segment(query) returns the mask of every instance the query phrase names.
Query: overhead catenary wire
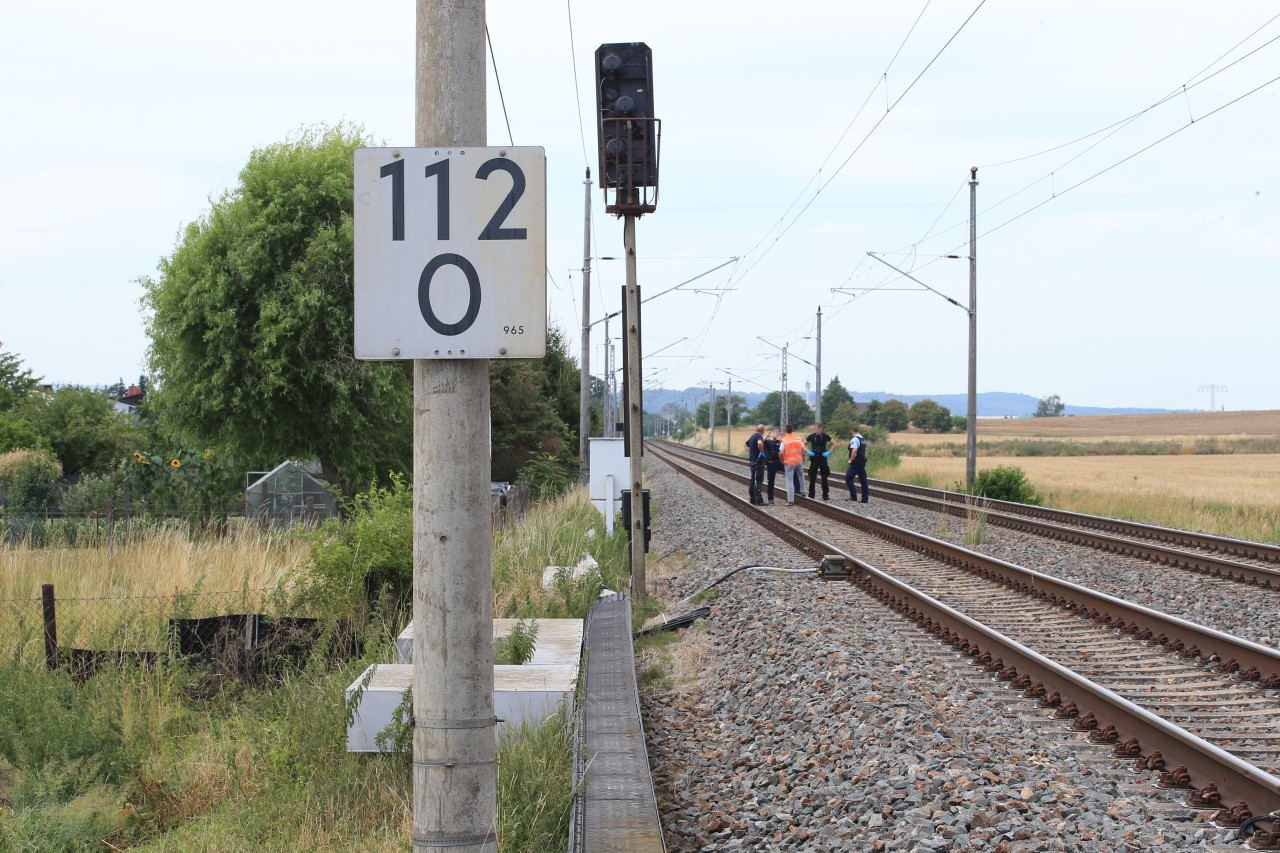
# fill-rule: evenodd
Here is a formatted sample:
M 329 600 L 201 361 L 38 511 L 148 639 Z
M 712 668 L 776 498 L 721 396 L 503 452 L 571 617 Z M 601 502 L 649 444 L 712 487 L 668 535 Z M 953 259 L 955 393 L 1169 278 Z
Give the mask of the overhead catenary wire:
M 514 146 L 514 141 L 497 66 L 493 45 L 488 26 L 486 23 L 485 28 L 486 40 L 488 44 L 490 64 L 494 73 L 495 81 L 497 86 L 504 119 L 508 131 L 509 145 Z
M 1192 115 L 1187 122 L 1173 131 L 1091 175 L 1059 191 L 1055 181 L 1063 169 L 1141 117 L 1186 92 L 1209 81 L 1280 39 L 1280 35 L 1273 37 L 1206 76 L 1207 72 L 1280 17 L 1277 13 L 1191 77 L 1187 83 L 1176 86 L 1154 103 L 1100 129 L 1033 154 L 1024 155 L 981 167 L 985 169 L 1010 165 L 1070 147 L 1101 134 L 1106 134 L 1102 139 L 1016 190 L 982 209 L 979 214 L 985 216 L 1037 186 L 1047 182 L 1051 185 L 1049 197 L 983 233 L 989 234 L 1017 220 L 1062 195 L 1128 161 L 1195 124 L 1276 81 L 1271 80 L 1196 118 Z M 933 235 L 936 220 L 924 236 L 911 245 L 916 246 L 933 237 L 937 237 L 967 226 L 967 218 Z M 944 252 L 938 253 L 926 266 L 964 247 L 958 244 Z M 855 272 L 866 262 L 861 258 Z
M 589 168 L 592 163 L 588 153 L 585 134 L 585 120 L 583 116 L 578 78 L 578 68 L 576 62 L 576 48 L 573 25 L 572 6 L 571 0 L 566 0 L 566 10 L 568 26 L 570 55 L 573 72 L 574 91 L 579 121 L 579 129 L 585 166 Z
M 853 159 L 884 122 L 894 109 L 918 83 L 985 4 L 987 0 L 981 0 L 974 9 L 897 98 L 893 102 L 835 170 L 832 175 L 820 184 L 813 195 L 793 218 L 744 270 L 738 280 L 746 277 L 799 220 L 819 196 Z M 813 184 L 812 180 L 806 186 Z
M 1041 152 L 998 163 L 992 166 L 1007 165 L 1067 147 L 1109 130 L 1109 134 L 1049 172 L 980 211 L 985 215 L 1047 180 L 1052 184 L 1049 196 L 1011 217 L 981 232 L 978 236 L 984 237 L 1002 229 L 1077 188 L 1092 181 L 1242 100 L 1280 81 L 1280 77 L 1274 77 L 1214 108 L 1197 118 L 1193 115 L 1182 125 L 1103 168 L 1059 190 L 1056 186 L 1055 177 L 1059 171 L 1144 114 L 1176 97 L 1185 88 L 1180 86 L 1154 104 L 1102 129 Z M 1280 39 L 1277 35 L 1210 75 L 1184 87 L 1188 89 L 1202 84 Z M 868 288 L 866 292 L 852 296 L 833 310 L 833 316 L 859 298 L 884 287 L 896 280 L 896 276 L 889 275 L 878 287 Z M 1262 29 L 1280 17 L 1276 15 L 1194 76 L 1194 80 Z M 965 248 L 965 244 L 956 244 L 946 252 L 932 255 L 929 261 L 914 269 L 922 269 Z M 967 219 L 933 235 L 937 237 L 967 225 Z M 850 273 L 846 282 L 859 272 L 866 261 L 863 257 Z M 909 246 L 913 249 L 930 237 L 928 231 L 924 237 Z M 936 220 L 930 227 L 930 232 L 937 224 Z M 954 202 L 954 194 L 946 209 Z

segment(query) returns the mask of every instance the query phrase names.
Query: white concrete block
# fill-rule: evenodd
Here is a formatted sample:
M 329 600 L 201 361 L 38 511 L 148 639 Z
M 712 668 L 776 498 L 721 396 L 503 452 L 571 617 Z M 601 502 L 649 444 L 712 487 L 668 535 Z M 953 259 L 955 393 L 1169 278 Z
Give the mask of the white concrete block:
M 532 619 L 538 626 L 534 655 L 527 665 L 572 665 L 576 668 L 581 656 L 584 632 L 584 622 L 580 619 Z M 411 621 L 397 638 L 397 658 L 400 663 L 412 663 L 413 625 Z M 493 624 L 493 637 L 495 641 L 509 635 L 519 620 L 511 619 L 494 619 Z
M 524 722 L 538 723 L 554 713 L 561 705 L 572 702 L 577 678 L 577 663 L 572 666 L 558 665 L 494 666 L 494 701 L 495 715 L 500 721 L 497 730 Z M 379 752 L 376 737 L 392 723 L 395 710 L 412 686 L 414 667 L 410 664 L 381 664 L 372 666 L 346 689 L 346 698 L 348 702 L 367 676 L 368 680 L 360 696 L 353 721 L 347 732 L 347 751 L 352 752 Z

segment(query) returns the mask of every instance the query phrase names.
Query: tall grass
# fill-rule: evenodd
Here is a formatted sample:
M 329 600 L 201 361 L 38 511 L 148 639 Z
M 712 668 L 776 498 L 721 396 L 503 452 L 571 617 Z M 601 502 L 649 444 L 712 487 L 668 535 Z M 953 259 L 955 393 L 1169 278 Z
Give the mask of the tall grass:
M 28 636 L 31 655 L 0 654 L 0 851 L 98 851 L 124 848 L 149 851 L 337 850 L 404 851 L 412 842 L 412 781 L 410 756 L 347 754 L 343 692 L 370 663 L 393 660 L 395 626 L 372 624 L 366 632 L 365 657 L 344 663 L 318 653 L 302 666 L 253 689 L 233 682 L 214 688 L 180 661 L 165 659 L 160 666 L 107 669 L 84 681 L 44 669 L 38 625 Z M 267 534 L 253 541 L 192 542 L 163 536 L 130 550 L 117 546 L 113 555 L 5 548 L 2 597 L 38 598 L 40 582 L 54 582 L 69 595 L 102 600 L 131 594 L 168 601 L 169 615 L 192 609 L 205 591 L 240 597 L 247 587 L 285 586 L 295 571 L 305 571 L 306 549 L 301 540 Z M 581 489 L 553 503 L 536 506 L 525 522 L 509 526 L 495 542 L 495 616 L 582 615 L 603 583 L 619 584 L 625 576 L 626 536 L 610 536 Z M 565 848 L 571 782 L 572 738 L 564 715 L 504 733 L 498 757 L 500 850 L 536 852 Z M 546 565 L 574 565 L 587 553 L 601 564 L 592 578 L 576 581 L 562 576 L 549 592 L 540 587 Z M 132 631 L 127 620 L 117 620 L 121 632 Z
M 180 528 L 153 529 L 145 536 L 108 548 L 44 547 L 12 542 L 0 545 L 0 614 L 12 618 L 0 620 L 0 647 L 21 647 L 23 655 L 43 655 L 39 639 L 42 635 L 41 585 L 53 584 L 56 598 L 59 642 L 64 647 L 158 651 L 166 648 L 168 619 L 251 612 L 277 613 L 308 553 L 306 541 L 288 532 L 251 531 L 237 537 L 192 539 Z
M 601 514 L 592 506 L 585 488 L 578 486 L 562 497 L 533 505 L 521 523 L 506 527 L 495 536 L 493 554 L 494 595 L 493 610 L 495 618 L 583 618 L 603 587 L 619 590 L 625 588 L 627 573 L 627 544 L 625 536 L 607 534 Z M 580 563 L 585 556 L 591 556 L 599 567 L 576 581 L 569 570 Z M 549 566 L 560 567 L 549 590 L 543 588 L 543 572 Z
M 152 529 L 147 536 L 108 548 L 58 547 L 32 547 L 19 543 L 0 544 L 0 599 L 39 597 L 42 583 L 54 583 L 60 595 L 78 598 L 103 598 L 176 594 L 198 589 L 206 593 L 231 593 L 246 589 L 275 589 L 300 567 L 309 552 L 306 539 L 288 531 L 251 529 L 233 537 L 192 539 L 181 527 Z

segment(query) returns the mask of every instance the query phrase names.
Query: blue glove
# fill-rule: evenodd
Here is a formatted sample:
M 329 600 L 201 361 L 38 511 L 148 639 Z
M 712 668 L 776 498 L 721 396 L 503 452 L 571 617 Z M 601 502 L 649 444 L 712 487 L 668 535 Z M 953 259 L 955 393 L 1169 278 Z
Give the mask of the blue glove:
M 830 451 L 823 452 L 823 457 L 829 457 L 830 455 Z
M 762 452 L 758 454 L 758 458 L 762 459 L 766 458 L 766 454 Z
M 810 457 L 813 457 L 814 455 L 815 454 L 811 451 L 807 451 L 807 455 Z

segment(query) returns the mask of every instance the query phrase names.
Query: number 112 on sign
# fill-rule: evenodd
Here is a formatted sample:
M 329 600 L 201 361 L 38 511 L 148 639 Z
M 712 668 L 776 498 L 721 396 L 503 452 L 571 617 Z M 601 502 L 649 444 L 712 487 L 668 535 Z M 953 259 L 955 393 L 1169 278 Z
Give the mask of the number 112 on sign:
M 360 359 L 457 359 L 542 358 L 546 347 L 546 159 L 542 147 L 433 147 L 425 148 L 360 148 L 355 151 L 355 354 Z

